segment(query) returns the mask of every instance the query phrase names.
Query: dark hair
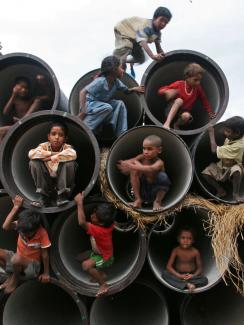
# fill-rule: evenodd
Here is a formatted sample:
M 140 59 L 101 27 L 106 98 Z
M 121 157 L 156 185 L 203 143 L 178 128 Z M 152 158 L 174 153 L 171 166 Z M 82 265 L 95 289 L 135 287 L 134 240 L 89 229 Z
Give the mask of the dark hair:
M 23 76 L 19 76 L 17 77 L 16 77 L 14 81 L 14 85 L 18 84 L 22 82 L 25 82 L 28 86 L 29 89 L 30 87 L 30 82 L 29 78 Z
M 20 213 L 19 216 L 17 224 L 17 230 L 19 233 L 23 233 L 23 234 L 36 231 L 40 226 L 42 223 L 42 214 L 34 210 L 28 209 L 29 210 L 25 210 Z
M 101 71 L 99 75 L 108 76 L 106 75 L 112 74 L 116 72 L 116 70 L 120 65 L 121 64 L 119 59 L 115 56 L 109 56 L 105 58 L 104 58 L 101 64 Z
M 50 124 L 48 133 L 49 135 L 53 127 L 59 127 L 63 130 L 65 137 L 67 137 L 68 131 L 68 129 L 66 125 L 62 122 L 51 122 L 51 124 Z
M 158 7 L 155 11 L 153 15 L 153 20 L 157 19 L 157 18 L 162 16 L 168 19 L 169 22 L 172 17 L 172 15 L 169 9 L 165 7 Z
M 177 234 L 177 239 L 181 234 L 182 232 L 186 231 L 191 233 L 194 241 L 195 239 L 195 232 L 193 228 L 189 226 L 182 226 L 184 227 L 180 228 Z
M 183 73 L 185 79 L 196 76 L 200 75 L 201 76 L 203 75 L 205 71 L 201 66 L 202 65 L 200 65 L 196 63 L 192 63 L 188 64 L 185 68 Z
M 96 215 L 99 223 L 100 223 L 105 227 L 110 227 L 114 222 L 114 215 L 115 211 L 114 207 L 110 204 L 106 203 L 102 203 L 98 205 L 96 209 Z
M 162 140 L 159 136 L 155 135 L 150 135 L 145 138 L 143 139 L 146 140 L 150 141 L 153 145 L 153 146 L 157 147 L 161 147 L 162 145 Z
M 240 137 L 238 138 L 241 138 L 243 136 L 244 132 L 244 119 L 242 117 L 238 116 L 235 116 L 230 118 L 223 122 L 225 127 L 230 129 L 234 132 L 238 134 L 239 132 Z

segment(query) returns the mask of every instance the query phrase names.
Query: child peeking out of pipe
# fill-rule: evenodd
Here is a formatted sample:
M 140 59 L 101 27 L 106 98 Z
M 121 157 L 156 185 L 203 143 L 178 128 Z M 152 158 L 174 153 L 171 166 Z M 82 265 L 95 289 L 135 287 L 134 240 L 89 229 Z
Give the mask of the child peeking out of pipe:
M 5 126 L 0 127 L 0 141 L 4 136 L 12 125 L 17 121 L 25 116 L 27 116 L 41 108 L 45 103 L 49 103 L 52 96 L 50 88 L 48 85 L 46 77 L 44 75 L 38 74 L 35 79 L 34 92 L 35 93 L 31 94 L 31 84 L 30 80 L 26 77 L 22 76 L 17 77 L 14 82 L 12 93 L 6 104 L 3 109 L 2 113 Z
M 113 54 L 119 58 L 122 64 L 124 69 L 126 69 L 126 63 L 135 64 L 133 63 L 138 63 L 142 64 L 145 60 L 145 51 L 150 58 L 156 61 L 164 60 L 164 52 L 160 45 L 161 41 L 161 30 L 165 28 L 171 19 L 172 15 L 168 8 L 162 7 L 158 7 L 155 11 L 152 19 L 147 19 L 139 17 L 135 17 L 127 18 L 121 21 L 116 25 L 114 29 L 115 37 L 115 49 Z M 157 53 L 158 54 L 153 53 L 147 43 L 153 43 L 154 41 Z M 130 59 L 129 56 L 133 56 Z
M 226 138 L 222 146 L 217 146 L 215 136 L 214 128 L 212 127 L 208 128 L 209 133 L 211 149 L 212 152 L 215 153 L 220 160 L 217 163 L 213 162 L 201 172 L 204 179 L 209 185 L 215 189 L 219 198 L 224 198 L 227 194 L 225 190 L 221 184 L 222 184 L 228 181 L 232 182 L 233 191 L 232 189 L 233 199 L 237 202 L 242 202 L 244 201 L 240 196 L 240 187 L 243 176 L 244 169 L 243 168 L 244 140 L 244 118 L 237 116 L 225 120 L 224 124 L 223 133 Z
M 66 125 L 60 122 L 52 122 L 49 128 L 48 137 L 48 142 L 40 143 L 37 148 L 30 150 L 28 156 L 30 160 L 29 164 L 32 177 L 34 181 L 36 189 L 36 192 L 40 197 L 31 204 L 36 207 L 41 207 L 50 205 L 54 195 L 56 195 L 56 205 L 60 206 L 68 203 L 73 190 L 75 186 L 75 175 L 77 167 L 77 163 L 75 161 L 77 157 L 76 152 L 72 147 L 72 146 L 66 143 L 68 131 Z
M 48 249 L 51 245 L 47 232 L 42 226 L 42 216 L 40 213 L 33 210 L 24 210 L 19 214 L 17 222 L 14 219 L 22 205 L 23 201 L 23 198 L 17 195 L 13 200 L 14 205 L 3 223 L 2 228 L 7 231 L 13 229 L 18 232 L 17 249 L 16 253 L 5 249 L 0 249 L 0 265 L 6 272 L 8 276 L 5 282 L 0 286 L 0 290 L 4 290 L 4 294 L 10 294 L 15 290 L 22 276 L 25 280 L 37 278 L 44 283 L 49 282 L 49 258 Z M 41 261 L 43 264 L 43 273 L 40 275 Z
M 135 200 L 130 205 L 135 208 L 141 208 L 142 204 L 145 203 L 153 204 L 153 211 L 162 210 L 162 202 L 171 185 L 169 178 L 165 172 L 163 160 L 158 157 L 162 150 L 162 139 L 156 135 L 150 135 L 145 138 L 143 142 L 143 153 L 136 156 L 136 157 L 126 160 L 120 160 L 117 165 L 118 169 L 124 174 L 130 176 L 130 180 L 134 194 Z
M 182 127 L 187 127 L 193 120 L 193 116 L 191 115 L 191 111 L 195 102 L 198 98 L 201 100 L 203 108 L 206 110 L 211 120 L 217 115 L 213 111 L 208 101 L 204 91 L 200 84 L 203 75 L 205 71 L 199 64 L 195 63 L 190 63 L 185 67 L 184 72 L 184 80 L 176 81 L 166 86 L 159 87 L 158 93 L 160 96 L 164 96 L 165 100 L 169 102 L 165 113 L 167 116 L 166 120 L 163 125 L 168 130 L 173 122 L 173 129 L 179 129 Z
M 108 56 L 102 61 L 100 74 L 88 85 L 80 91 L 79 97 L 80 109 L 79 118 L 93 131 L 96 136 L 100 136 L 103 127 L 108 125 L 112 126 L 115 137 L 119 137 L 123 132 L 127 131 L 128 126 L 127 123 L 127 110 L 124 102 L 113 98 L 116 91 L 121 91 L 128 95 L 133 92 L 140 93 L 144 93 L 144 87 L 137 87 L 129 88 L 121 82 L 119 78 L 123 76 L 124 71 L 118 58 L 114 56 Z
M 172 250 L 170 257 L 167 263 L 166 270 L 163 271 L 162 276 L 164 280 L 174 287 L 182 290 L 187 289 L 192 292 L 196 287 L 200 287 L 204 286 L 208 284 L 208 279 L 202 275 L 202 261 L 200 253 L 193 245 L 194 243 L 194 237 L 193 230 L 187 227 L 183 227 L 179 232 L 177 238 L 179 245 Z
M 96 295 L 98 297 L 107 294 L 109 290 L 109 286 L 106 282 L 106 274 L 102 271 L 113 264 L 114 259 L 113 254 L 113 249 L 112 234 L 114 226 L 114 207 L 110 204 L 106 203 L 102 203 L 98 205 L 91 215 L 91 222 L 87 222 L 85 213 L 84 208 L 84 192 L 83 192 L 76 195 L 74 199 L 77 204 L 78 224 L 85 230 L 90 237 L 91 244 L 92 250 L 82 253 L 78 256 L 78 260 L 82 262 L 82 267 L 84 271 L 88 272 L 94 281 L 98 283 L 100 287 Z

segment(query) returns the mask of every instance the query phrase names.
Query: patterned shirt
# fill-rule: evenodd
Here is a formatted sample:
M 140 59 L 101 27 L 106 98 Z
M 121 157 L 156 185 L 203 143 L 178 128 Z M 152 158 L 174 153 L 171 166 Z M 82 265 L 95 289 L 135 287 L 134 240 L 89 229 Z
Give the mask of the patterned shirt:
M 227 138 L 222 146 L 217 146 L 217 157 L 222 160 L 224 159 L 226 160 L 227 159 L 234 160 L 236 163 L 241 165 L 242 163 L 244 151 L 244 135 L 242 138 L 235 140 L 230 140 Z

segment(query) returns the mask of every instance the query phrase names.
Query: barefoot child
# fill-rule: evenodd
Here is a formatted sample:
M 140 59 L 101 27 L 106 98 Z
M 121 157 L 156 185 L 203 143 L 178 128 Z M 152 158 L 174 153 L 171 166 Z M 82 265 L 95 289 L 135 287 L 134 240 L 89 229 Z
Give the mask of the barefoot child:
M 96 295 L 98 297 L 104 295 L 108 292 L 109 288 L 108 284 L 106 282 L 106 274 L 102 270 L 107 267 L 113 264 L 114 259 L 113 254 L 113 249 L 112 234 L 114 226 L 114 209 L 112 205 L 105 203 L 99 204 L 92 214 L 91 217 L 91 222 L 87 222 L 83 204 L 84 198 L 84 192 L 77 194 L 75 200 L 77 204 L 78 214 L 78 222 L 81 227 L 85 230 L 90 237 L 92 249 L 93 250 L 83 253 L 81 260 L 83 260 L 82 265 L 83 270 L 87 272 L 91 275 L 92 279 L 99 283 L 100 287 Z
M 173 249 L 165 270 L 162 274 L 162 277 L 171 285 L 181 290 L 188 289 L 192 291 L 197 287 L 201 287 L 207 285 L 208 281 L 206 277 L 202 275 L 202 263 L 201 256 L 198 250 L 193 246 L 194 240 L 193 232 L 190 228 L 184 227 L 186 228 L 181 229 L 178 235 L 178 240 L 179 246 Z
M 119 59 L 114 56 L 108 56 L 102 62 L 100 75 L 90 83 L 90 84 L 80 91 L 80 95 L 79 99 L 80 103 L 80 111 L 79 118 L 97 135 L 99 135 L 102 128 L 107 125 L 112 125 L 114 133 L 116 137 L 120 136 L 128 128 L 127 123 L 127 111 L 124 102 L 121 100 L 114 99 L 115 92 L 119 90 L 127 94 L 134 92 L 139 93 L 144 93 L 144 87 L 134 87 L 130 89 L 119 80 L 123 75 L 124 71 L 121 66 Z
M 21 275 L 24 274 L 26 279 L 36 278 L 38 277 L 41 282 L 49 282 L 49 258 L 48 249 L 51 245 L 47 232 L 41 225 L 41 221 L 42 217 L 40 213 L 30 210 L 25 210 L 20 213 L 17 221 L 13 221 L 23 202 L 23 198 L 17 195 L 13 200 L 14 205 L 2 226 L 4 230 L 16 229 L 19 234 L 17 244 L 17 252 L 15 253 L 11 251 L 0 249 L 0 265 L 9 275 L 7 280 L 1 285 L 0 289 L 4 289 L 5 294 L 9 294 L 13 292 L 18 285 Z M 43 274 L 39 275 L 40 271 L 41 261 L 43 262 Z
M 202 175 L 206 182 L 213 187 L 217 191 L 216 195 L 221 198 L 224 198 L 227 193 L 220 183 L 224 183 L 228 180 L 231 181 L 233 188 L 232 192 L 233 198 L 237 203 L 243 201 L 240 197 L 240 187 L 243 175 L 243 164 L 244 142 L 244 118 L 237 116 L 225 120 L 224 125 L 223 133 L 226 138 L 222 146 L 217 146 L 215 139 L 214 127 L 209 127 L 209 133 L 211 149 L 212 152 L 217 154 L 217 156 L 220 160 L 216 163 L 212 163 L 202 171 Z
M 36 188 L 36 192 L 39 193 L 39 199 L 32 202 L 32 206 L 41 207 L 46 206 L 50 204 L 50 200 L 53 192 L 57 194 L 57 199 L 56 203 L 58 207 L 69 202 L 69 198 L 74 188 L 75 174 L 77 167 L 75 160 L 77 156 L 75 151 L 72 146 L 66 143 L 67 137 L 67 128 L 63 123 L 53 122 L 50 126 L 48 134 L 48 142 L 40 143 L 37 148 L 30 150 L 28 156 L 30 160 L 29 164 L 31 172 Z
M 187 65 L 184 71 L 184 80 L 180 80 L 159 88 L 158 93 L 160 96 L 164 96 L 167 102 L 169 101 L 172 102 L 172 106 L 170 103 L 170 110 L 167 116 L 167 118 L 163 126 L 166 128 L 170 128 L 172 121 L 174 121 L 173 129 L 178 129 L 182 126 L 186 126 L 192 122 L 193 118 L 191 114 L 192 109 L 194 104 L 198 97 L 201 101 L 204 109 L 208 112 L 208 114 L 211 119 L 217 115 L 213 111 L 208 101 L 203 89 L 200 84 L 202 77 L 204 73 L 204 69 L 200 65 L 196 63 L 192 63 Z
M 164 170 L 164 163 L 158 156 L 162 150 L 162 142 L 161 138 L 155 135 L 150 135 L 145 138 L 143 142 L 143 153 L 135 157 L 128 160 L 123 160 L 119 161 L 117 165 L 119 170 L 126 175 L 130 175 L 130 179 L 134 194 L 135 200 L 131 205 L 135 208 L 141 208 L 143 202 L 153 203 L 153 209 L 154 211 L 162 209 L 162 201 L 169 189 L 171 183 L 167 175 Z

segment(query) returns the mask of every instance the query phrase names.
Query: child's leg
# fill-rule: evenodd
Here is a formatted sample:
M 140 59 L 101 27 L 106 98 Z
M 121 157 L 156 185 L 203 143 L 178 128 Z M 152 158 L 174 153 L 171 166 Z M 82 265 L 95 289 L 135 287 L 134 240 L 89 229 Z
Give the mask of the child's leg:
M 0 127 L 0 143 L 1 141 L 4 137 L 8 130 L 9 130 L 11 126 L 4 126 Z
M 244 201 L 240 198 L 239 191 L 240 193 L 240 187 L 242 179 L 242 176 L 240 172 L 239 171 L 235 171 L 232 175 L 233 191 L 233 199 L 238 202 Z
M 167 192 L 162 190 L 161 190 L 157 192 L 156 197 L 153 203 L 153 211 L 161 210 L 162 208 L 162 201 L 165 196 Z
M 173 119 L 182 105 L 183 104 L 183 100 L 180 98 L 176 98 L 172 106 L 165 122 L 163 126 L 166 128 L 170 128 L 170 125 Z
M 174 287 L 179 289 L 184 290 L 186 286 L 186 282 L 179 278 L 178 278 L 174 275 L 166 270 L 165 269 L 162 273 L 162 278 L 167 282 Z
M 34 112 L 41 108 L 42 101 L 40 100 L 42 99 L 37 98 L 36 97 L 28 110 L 27 114 L 26 115 L 26 116 L 29 115 Z
M 68 162 L 63 162 L 59 163 L 59 167 L 58 167 L 56 183 L 58 197 L 57 200 L 57 206 L 62 205 L 68 202 L 69 202 L 68 197 L 71 193 L 74 188 L 75 184 L 75 178 L 77 167 L 78 166 L 76 162 L 77 161 L 66 161 Z
M 217 192 L 216 196 L 218 196 L 220 198 L 225 197 L 227 193 L 226 192 L 222 186 L 211 176 L 210 175 L 202 174 L 202 175 L 206 182 L 214 188 Z
M 113 108 L 113 113 L 108 123 L 112 125 L 113 127 L 114 132 L 117 138 L 119 136 L 124 132 L 127 131 L 128 127 L 127 120 L 127 110 L 125 105 L 123 101 L 122 100 L 118 100 L 112 99 L 114 100 L 110 100 L 110 103 Z
M 130 178 L 131 186 L 132 186 L 135 198 L 134 202 L 131 203 L 131 207 L 132 206 L 135 208 L 141 208 L 142 202 L 141 196 L 140 193 L 140 173 L 137 171 L 131 171 L 130 174 Z
M 171 185 L 171 182 L 168 176 L 165 172 L 159 172 L 157 175 L 155 180 L 153 184 L 152 185 L 153 187 L 152 192 L 155 198 L 153 204 L 153 210 L 156 211 L 162 209 L 162 200 L 163 200 Z
M 188 112 L 183 112 L 174 124 L 174 129 L 179 129 L 180 126 L 183 126 L 189 124 L 192 120 L 193 119 L 191 114 Z
M 167 102 L 173 100 L 174 98 L 175 100 L 178 95 L 179 91 L 176 89 L 167 89 L 169 90 L 165 90 L 162 95 L 164 96 Z

